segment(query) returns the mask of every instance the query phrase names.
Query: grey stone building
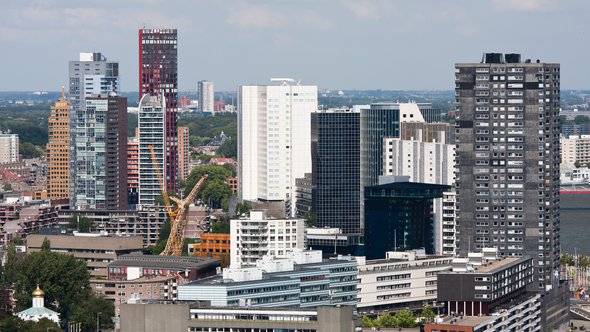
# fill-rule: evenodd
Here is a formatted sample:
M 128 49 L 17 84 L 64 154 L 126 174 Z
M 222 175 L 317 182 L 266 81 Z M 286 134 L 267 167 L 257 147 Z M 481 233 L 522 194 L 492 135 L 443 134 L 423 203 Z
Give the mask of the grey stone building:
M 478 251 L 486 247 L 497 247 L 501 256 L 532 256 L 534 261 L 534 280 L 530 288 L 538 290 L 549 289 L 558 282 L 557 273 L 559 265 L 559 134 L 560 68 L 559 64 L 527 60 L 521 63 L 519 54 L 486 53 L 480 63 L 466 63 L 456 64 L 456 97 L 457 163 L 456 167 L 458 250 L 459 256 L 466 256 L 469 251 Z

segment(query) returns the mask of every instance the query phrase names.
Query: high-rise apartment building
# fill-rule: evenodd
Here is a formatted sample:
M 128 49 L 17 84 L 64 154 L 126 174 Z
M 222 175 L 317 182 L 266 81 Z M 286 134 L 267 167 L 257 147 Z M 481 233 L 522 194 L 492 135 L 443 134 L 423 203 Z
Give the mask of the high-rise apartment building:
M 73 179 L 75 178 L 76 165 L 74 164 L 76 160 L 75 138 L 78 122 L 78 117 L 84 109 L 85 105 L 85 98 L 94 95 L 108 95 L 112 93 L 118 93 L 119 83 L 119 63 L 115 61 L 108 61 L 106 57 L 99 52 L 91 53 L 79 53 L 79 61 L 69 61 L 69 91 L 70 113 L 70 143 L 72 147 L 70 158 L 70 176 L 72 180 L 70 184 L 70 196 L 75 199 L 76 183 Z
M 497 248 L 500 256 L 531 256 L 534 261 L 534 279 L 531 288 L 537 290 L 554 289 L 558 280 L 560 247 L 559 226 L 560 195 L 559 191 L 560 159 L 559 133 L 560 71 L 559 64 L 528 60 L 521 62 L 519 54 L 486 53 L 480 63 L 460 63 L 455 65 L 456 85 L 457 173 L 456 178 L 457 248 L 459 255 L 466 256 L 468 252 L 490 247 Z
M 166 104 L 165 99 L 162 95 L 154 96 L 146 94 L 141 99 L 139 104 L 138 119 L 138 140 L 139 148 L 138 152 L 139 164 L 139 185 L 138 204 L 143 205 L 151 205 L 155 203 L 155 198 L 161 195 L 162 189 L 152 159 L 150 148 L 150 144 L 153 148 L 155 157 L 161 172 L 162 179 L 166 178 L 167 169 L 163 167 L 166 163 L 167 154 L 166 153 Z
M 267 218 L 266 210 L 251 210 L 248 216 L 237 219 L 232 219 L 230 226 L 230 263 L 232 268 L 252 267 L 256 266 L 256 262 L 261 259 L 266 255 L 276 258 L 285 258 L 296 249 L 301 250 L 305 249 L 305 228 L 303 219 L 279 219 Z
M 562 157 L 562 164 L 570 166 L 575 166 L 577 161 L 578 166 L 587 166 L 590 162 L 590 135 L 571 135 L 567 138 L 562 136 L 560 140 Z
M 139 181 L 139 144 L 137 136 L 128 139 L 127 148 L 127 180 L 128 202 L 129 206 L 134 206 L 138 203 Z
M 47 175 L 47 193 L 49 199 L 64 199 L 70 197 L 70 152 L 71 148 L 70 139 L 70 114 L 69 103 L 65 96 L 63 88 L 62 89 L 62 97 L 51 108 L 51 113 L 48 119 L 48 143 L 46 147 L 47 165 L 48 170 Z
M 69 95 L 70 106 L 73 114 L 84 107 L 84 98 L 94 95 L 101 94 L 117 93 L 119 85 L 119 63 L 114 61 L 108 61 L 106 57 L 98 52 L 93 53 L 80 53 L 78 61 L 69 61 Z
M 298 85 L 293 79 L 271 79 L 277 85 L 240 86 L 238 93 L 238 145 L 239 197 L 244 200 L 284 201 L 286 214 L 294 217 L 296 200 L 296 178 L 303 178 L 305 173 L 311 172 L 311 112 L 317 110 L 317 86 L 308 86 Z
M 13 134 L 5 133 L 7 134 L 0 133 L 0 164 L 13 163 L 18 162 L 19 158 L 19 137 L 17 134 Z
M 127 98 L 111 95 L 96 95 L 85 98 L 85 106 L 76 112 L 75 167 L 75 187 L 74 206 L 78 209 L 107 209 L 118 210 L 127 209 Z
M 145 95 L 162 95 L 165 105 L 166 124 L 165 133 L 165 151 L 166 156 L 164 166 L 165 182 L 168 189 L 174 189 L 176 185 L 178 155 L 177 148 L 177 104 L 178 84 L 177 55 L 177 29 L 139 29 L 139 100 Z
M 199 107 L 202 112 L 214 113 L 214 83 L 210 81 L 203 80 L 198 82 L 198 96 Z
M 332 110 L 319 111 L 311 115 L 315 122 L 312 126 L 314 132 L 312 135 L 317 141 L 314 151 L 314 172 L 316 191 L 315 203 L 316 225 L 320 228 L 338 228 L 345 234 L 350 236 L 355 235 L 360 238 L 362 234 L 360 222 L 360 207 L 361 203 L 360 190 L 360 114 L 359 110 L 347 109 L 334 109 Z
M 188 177 L 190 169 L 189 170 L 190 154 L 190 136 L 189 127 L 178 127 L 178 173 L 179 179 L 184 180 Z
M 442 214 L 442 220 L 440 224 L 441 236 L 435 239 L 435 244 L 437 248 L 440 248 L 440 253 L 444 255 L 456 255 L 456 211 L 455 207 L 456 201 L 456 192 L 443 192 L 443 195 L 441 204 Z

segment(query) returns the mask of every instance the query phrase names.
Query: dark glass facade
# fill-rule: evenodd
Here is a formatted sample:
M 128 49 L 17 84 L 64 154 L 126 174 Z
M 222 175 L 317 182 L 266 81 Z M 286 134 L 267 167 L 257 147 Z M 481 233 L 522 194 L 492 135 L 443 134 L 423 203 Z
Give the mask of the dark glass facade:
M 362 165 L 361 184 L 363 187 L 377 185 L 379 176 L 382 174 L 383 164 L 383 137 L 399 137 L 399 104 L 372 104 L 370 108 L 361 110 L 361 151 L 362 157 L 361 161 Z
M 176 185 L 177 164 L 178 160 L 177 143 L 177 116 L 176 112 L 177 106 L 178 79 L 177 60 L 177 29 L 139 29 L 139 100 L 144 94 L 157 95 L 163 94 L 165 98 L 166 108 L 165 130 L 166 136 L 166 177 L 165 181 L 168 189 L 174 189 Z
M 316 188 L 317 192 L 315 204 L 316 208 L 317 227 L 340 228 L 344 234 L 361 234 L 360 213 L 361 198 L 360 193 L 360 113 L 347 110 L 335 110 L 326 112 L 318 112 L 315 117 L 317 132 L 317 154 L 315 158 L 314 168 L 316 176 Z
M 449 190 L 451 186 L 431 184 L 404 182 L 398 182 L 375 186 L 365 187 L 365 254 L 367 259 L 383 259 L 387 251 L 400 250 L 407 250 L 424 248 L 427 254 L 434 254 L 434 228 L 433 199 L 443 197 L 443 192 Z

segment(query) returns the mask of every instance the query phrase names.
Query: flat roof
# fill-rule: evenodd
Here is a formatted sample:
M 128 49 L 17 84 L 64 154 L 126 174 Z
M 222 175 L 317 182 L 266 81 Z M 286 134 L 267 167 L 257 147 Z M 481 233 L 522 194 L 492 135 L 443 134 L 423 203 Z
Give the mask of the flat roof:
M 394 183 L 389 183 L 378 185 L 368 187 L 366 188 L 373 189 L 384 189 L 405 190 L 409 189 L 416 190 L 447 190 L 451 188 L 451 186 L 447 185 L 433 184 L 429 183 L 407 182 L 392 182 Z
M 169 280 L 175 278 L 174 276 L 144 276 L 134 279 L 127 280 L 105 279 L 90 279 L 90 284 L 112 284 L 123 283 L 127 284 L 140 283 L 157 283 Z
M 142 255 L 136 254 L 126 254 L 118 257 L 118 259 L 108 265 L 108 267 L 139 267 L 162 268 L 182 269 L 195 268 L 199 269 L 213 265 L 217 266 L 220 264 L 220 260 L 211 258 L 199 257 L 173 256 Z
M 366 260 L 365 264 L 360 266 L 366 266 L 383 264 L 398 263 L 403 263 L 422 262 L 430 260 L 444 259 L 448 259 L 452 260 L 454 256 L 444 255 L 428 255 L 424 256 L 417 256 L 411 260 L 399 258 L 394 258 L 388 259 L 386 258 L 370 260 Z
M 506 258 L 494 260 L 486 263 L 485 265 L 475 267 L 474 273 L 493 273 L 504 269 L 509 266 L 520 262 L 521 261 L 525 261 L 529 259 L 528 257 L 506 257 Z
M 191 285 L 192 286 L 204 285 L 219 286 L 233 286 L 238 284 L 243 285 L 267 284 L 270 282 L 276 282 L 289 281 L 294 279 L 287 277 L 280 277 L 276 276 L 270 277 L 265 273 L 262 278 L 257 280 L 239 281 L 229 281 L 230 279 L 224 281 L 223 276 L 219 275 L 214 276 L 193 281 L 186 284 L 182 285 L 182 287 Z
M 40 249 L 45 238 L 47 238 L 50 242 L 50 247 L 53 249 L 85 249 L 114 250 L 139 250 L 143 249 L 143 237 L 139 236 L 118 237 L 110 236 L 103 236 L 91 237 L 67 235 L 52 235 L 32 234 L 27 237 L 27 247 L 34 250 Z
M 492 316 L 446 316 L 443 320 L 443 322 L 438 324 L 451 324 L 451 321 L 455 321 L 451 325 L 457 326 L 461 325 L 474 327 L 479 325 L 485 323 L 491 319 L 496 318 Z

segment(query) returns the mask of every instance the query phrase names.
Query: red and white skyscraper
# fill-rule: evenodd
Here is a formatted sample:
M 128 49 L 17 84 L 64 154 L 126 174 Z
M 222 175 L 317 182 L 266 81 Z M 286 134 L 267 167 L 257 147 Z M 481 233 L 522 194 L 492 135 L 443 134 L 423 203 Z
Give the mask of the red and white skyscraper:
M 177 29 L 139 29 L 139 100 L 146 94 L 163 96 L 166 103 L 165 108 L 165 168 L 164 173 L 166 177 L 165 181 L 168 189 L 175 189 L 178 163 L 177 114 L 176 116 L 177 104 L 178 83 L 177 74 Z

